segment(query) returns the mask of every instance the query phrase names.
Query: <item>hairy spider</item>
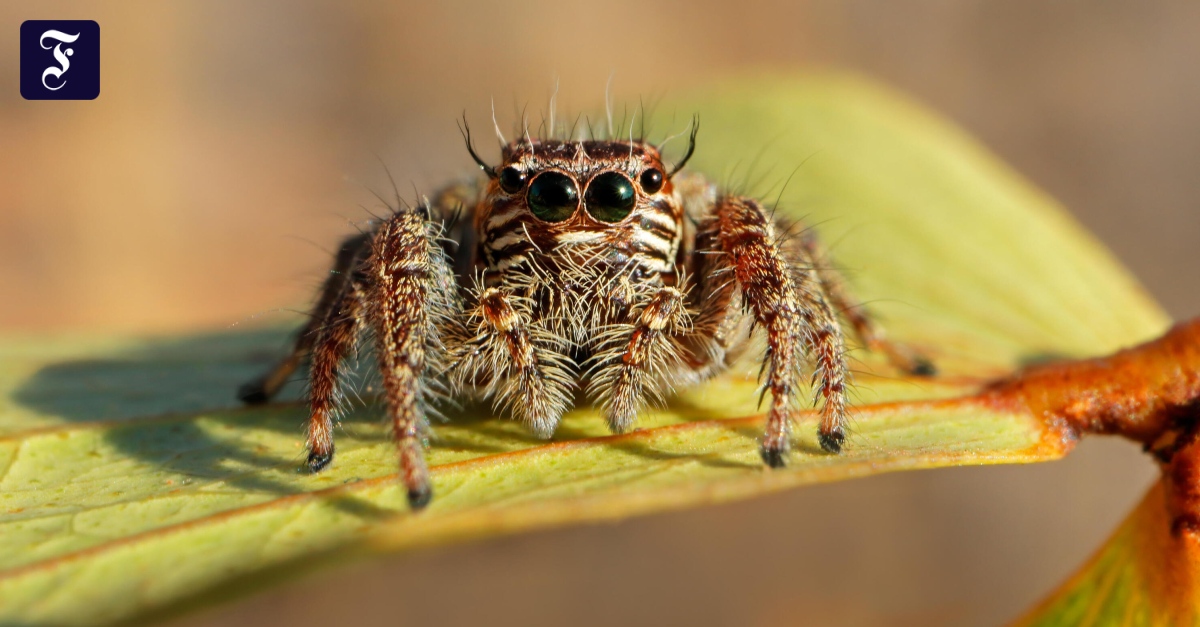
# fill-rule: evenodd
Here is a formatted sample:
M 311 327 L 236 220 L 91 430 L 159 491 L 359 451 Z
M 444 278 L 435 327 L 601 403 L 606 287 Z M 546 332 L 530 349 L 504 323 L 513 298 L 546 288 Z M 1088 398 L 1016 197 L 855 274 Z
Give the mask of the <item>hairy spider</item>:
M 399 452 L 402 481 L 413 509 L 424 507 L 433 496 L 422 448 L 428 428 L 426 415 L 444 391 L 490 398 L 541 437 L 550 437 L 579 390 L 600 407 L 614 433 L 632 429 L 640 407 L 681 385 L 697 383 L 724 371 L 747 346 L 756 326 L 765 333 L 764 386 L 771 396 L 760 456 L 771 468 L 785 465 L 804 364 L 811 359 L 816 394 L 821 403 L 819 442 L 826 451 L 839 453 L 845 437 L 847 367 L 839 311 L 868 349 L 883 351 L 895 365 L 911 373 L 929 374 L 931 365 L 885 339 L 880 329 L 850 299 L 811 232 L 776 218 L 756 199 L 723 193 L 699 175 L 678 174 L 695 150 L 696 125 L 685 156 L 674 168 L 666 168 L 658 148 L 641 140 L 572 141 L 524 138 L 504 145 L 500 166 L 490 167 L 475 152 L 465 131 L 468 152 L 487 176 L 478 182 L 456 184 L 414 207 L 403 207 L 343 243 L 307 325 L 301 330 L 292 353 L 266 375 L 244 386 L 238 395 L 247 403 L 264 403 L 277 393 L 301 362 L 310 358 L 308 466 L 314 473 L 326 467 L 334 457 L 333 424 L 339 400 L 339 369 L 365 330 L 374 334 L 387 410 Z

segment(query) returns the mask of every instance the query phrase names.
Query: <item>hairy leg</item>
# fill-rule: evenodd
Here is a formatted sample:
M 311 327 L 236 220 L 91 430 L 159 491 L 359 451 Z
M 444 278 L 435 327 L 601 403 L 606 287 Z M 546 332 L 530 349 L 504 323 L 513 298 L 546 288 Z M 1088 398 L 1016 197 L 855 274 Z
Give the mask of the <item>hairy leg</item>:
M 716 237 L 715 220 L 706 222 L 709 228 L 697 235 L 693 257 L 696 285 L 688 294 L 688 305 L 697 312 L 692 320 L 690 332 L 679 339 L 685 350 L 680 369 L 672 376 L 682 383 L 699 383 L 727 370 L 749 346 L 748 337 L 754 319 L 742 310 L 740 289 L 728 256 L 722 253 Z
M 567 358 L 560 351 L 557 340 L 542 333 L 531 323 L 529 312 L 519 305 L 519 301 L 498 288 L 483 288 L 476 299 L 476 307 L 469 313 L 467 327 L 471 335 L 456 342 L 452 352 L 454 377 L 460 386 L 469 387 L 484 384 L 487 395 L 494 395 L 496 405 L 509 410 L 514 417 L 527 425 L 534 433 L 547 438 L 553 434 L 562 415 L 571 405 L 573 381 L 566 366 Z
M 372 240 L 370 256 L 366 259 L 364 274 L 367 279 L 367 318 L 376 338 L 384 395 L 395 441 L 399 451 L 401 476 L 411 508 L 423 508 L 433 496 L 423 451 L 426 425 L 425 409 L 431 393 L 426 380 L 427 373 L 440 373 L 440 326 L 455 316 L 459 309 L 452 267 L 438 241 L 442 228 L 428 220 L 426 207 L 399 211 L 382 224 Z
M 798 268 L 806 262 L 814 269 L 822 289 L 833 307 L 851 323 L 856 335 L 868 350 L 884 354 L 894 366 L 907 373 L 924 376 L 931 376 L 937 373 L 934 364 L 905 346 L 890 341 L 882 328 L 877 324 L 857 301 L 850 296 L 842 276 L 832 264 L 814 232 L 807 229 L 794 239 L 784 244 L 785 252 Z
M 345 240 L 340 247 L 329 275 L 322 286 L 319 298 L 310 315 L 309 321 L 299 332 L 292 351 L 272 369 L 261 377 L 246 383 L 238 391 L 238 398 L 248 404 L 265 404 L 278 393 L 301 363 L 308 358 L 325 325 L 338 318 L 339 310 L 343 308 L 353 280 L 352 274 L 367 252 L 371 234 L 359 234 Z
M 652 296 L 640 311 L 635 310 L 632 324 L 615 325 L 599 342 L 603 347 L 597 354 L 595 371 L 590 384 L 591 395 L 599 400 L 611 430 L 617 433 L 627 432 L 632 427 L 638 411 L 647 395 L 661 401 L 662 390 L 656 387 L 665 369 L 679 362 L 680 358 L 676 337 L 688 331 L 690 318 L 685 308 L 683 295 L 676 288 L 664 287 Z
M 309 393 L 310 415 L 307 440 L 308 453 L 307 464 L 311 472 L 319 472 L 329 465 L 334 453 L 333 422 L 342 398 L 339 388 L 340 364 L 354 347 L 358 336 L 363 306 L 363 295 L 356 285 L 347 284 L 342 291 L 341 300 L 326 311 L 326 322 L 315 331 L 316 338 L 311 347 L 312 356 L 309 374 Z
M 309 320 L 298 333 L 291 352 L 266 374 L 241 386 L 238 391 L 238 398 L 248 404 L 263 404 L 275 397 L 297 368 L 308 359 L 322 327 L 330 320 L 335 308 L 340 307 L 345 292 L 356 279 L 361 284 L 361 276 L 355 277 L 371 250 L 370 245 L 374 234 L 373 230 L 346 238 L 339 248 L 328 277 L 322 285 L 319 296 L 309 315 Z M 474 243 L 469 219 L 463 217 L 480 191 L 474 182 L 459 181 L 439 190 L 433 197 L 431 206 L 417 210 L 429 213 L 431 218 L 442 222 L 461 248 L 469 249 Z M 465 250 L 447 250 L 447 254 L 453 254 L 460 263 L 456 270 L 464 275 L 469 269 L 472 258 Z
M 842 334 L 815 271 L 795 272 L 778 246 L 773 221 L 756 201 L 740 197 L 725 197 L 717 200 L 710 223 L 705 228 L 715 230 L 715 239 L 742 292 L 742 299 L 754 316 L 756 324 L 764 328 L 767 342 L 766 387 L 772 395 L 761 452 L 765 462 L 772 467 L 784 466 L 790 445 L 789 436 L 805 349 L 811 354 L 818 397 L 822 400 L 819 439 L 822 447 L 831 452 L 840 451 L 844 436 L 846 413 L 846 368 Z

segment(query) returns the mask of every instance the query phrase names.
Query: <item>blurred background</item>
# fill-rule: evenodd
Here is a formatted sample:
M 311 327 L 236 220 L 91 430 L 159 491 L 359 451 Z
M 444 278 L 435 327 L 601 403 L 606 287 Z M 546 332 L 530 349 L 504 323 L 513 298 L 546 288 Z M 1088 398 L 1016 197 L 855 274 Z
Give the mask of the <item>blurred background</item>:
M 523 106 L 540 111 L 558 81 L 560 111 L 597 107 L 611 74 L 617 102 L 650 98 L 715 77 L 756 69 L 843 68 L 885 81 L 956 121 L 1062 202 L 1124 261 L 1176 319 L 1200 315 L 1200 117 L 1200 4 L 1149 0 L 1136 3 L 1018 0 L 592 2 L 195 2 L 3 3 L 0 28 L 8 41 L 0 60 L 0 188 L 0 334 L 169 332 L 253 325 L 305 307 L 337 241 L 377 203 L 368 191 L 390 189 L 382 162 L 405 188 L 429 189 L 470 167 L 453 122 L 464 111 L 486 129 L 491 99 L 504 119 Z M 1156 471 L 1131 444 L 1099 440 L 1086 442 L 1065 462 L 1038 466 L 961 469 L 896 475 L 808 489 L 732 505 L 431 550 L 325 573 L 245 601 L 184 618 L 179 625 L 288 623 L 562 625 L 652 624 L 988 625 L 1012 618 L 1075 569 L 1138 500 Z M 25 19 L 94 19 L 102 30 L 102 93 L 95 102 L 26 102 L 18 93 L 17 31 Z

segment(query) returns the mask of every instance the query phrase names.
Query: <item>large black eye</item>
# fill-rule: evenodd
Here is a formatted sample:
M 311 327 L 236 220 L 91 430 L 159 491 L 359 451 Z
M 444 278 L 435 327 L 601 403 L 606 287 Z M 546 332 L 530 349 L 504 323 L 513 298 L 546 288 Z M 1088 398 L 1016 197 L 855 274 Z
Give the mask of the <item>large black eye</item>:
M 636 202 L 636 196 L 632 181 L 624 175 L 616 172 L 606 172 L 595 177 L 588 185 L 585 200 L 585 205 L 588 213 L 598 220 L 605 222 L 618 222 L 630 214 Z
M 578 205 L 579 197 L 577 187 L 572 179 L 561 173 L 552 171 L 541 174 L 534 178 L 529 187 L 527 199 L 529 206 L 534 215 L 543 220 L 551 222 L 557 222 L 565 220 L 573 214 Z
M 663 186 L 664 180 L 663 173 L 657 169 L 652 168 L 644 171 L 640 176 L 639 181 L 644 192 L 648 194 L 653 194 L 658 192 Z
M 512 194 L 520 190 L 524 185 L 527 179 L 527 174 L 513 167 L 506 167 L 500 171 L 498 178 L 499 178 L 500 187 L 506 192 Z

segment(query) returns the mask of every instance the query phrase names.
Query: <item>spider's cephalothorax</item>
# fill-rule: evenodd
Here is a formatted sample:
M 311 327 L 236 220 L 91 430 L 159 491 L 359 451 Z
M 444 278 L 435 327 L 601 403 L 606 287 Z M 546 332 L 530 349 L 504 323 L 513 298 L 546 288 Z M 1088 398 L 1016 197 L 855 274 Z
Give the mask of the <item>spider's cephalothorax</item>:
M 898 367 L 922 374 L 929 365 L 884 339 L 880 330 L 851 302 L 809 230 L 795 234 L 753 198 L 724 194 L 697 175 L 675 175 L 684 163 L 668 169 L 656 147 L 641 141 L 566 141 L 524 139 L 506 145 L 499 166 L 488 166 L 471 151 L 487 178 L 477 184 L 457 184 L 416 207 L 403 208 L 343 244 L 308 325 L 301 331 L 293 353 L 264 377 L 245 386 L 240 395 L 246 402 L 266 402 L 305 358 L 310 359 L 309 468 L 319 472 L 333 456 L 332 424 L 337 409 L 339 368 L 364 329 L 374 333 L 387 408 L 400 454 L 401 476 L 413 508 L 425 506 L 432 494 L 422 448 L 427 414 L 439 391 L 487 397 L 542 437 L 549 437 L 580 391 L 599 406 L 615 432 L 631 429 L 640 408 L 681 385 L 696 383 L 725 370 L 748 344 L 752 329 L 761 327 L 766 343 L 764 387 L 772 394 L 760 454 L 769 467 L 784 466 L 804 367 L 810 361 L 821 410 L 819 441 L 828 452 L 839 452 L 845 436 L 847 374 L 842 331 L 835 312 L 841 310 L 867 348 L 884 351 Z

